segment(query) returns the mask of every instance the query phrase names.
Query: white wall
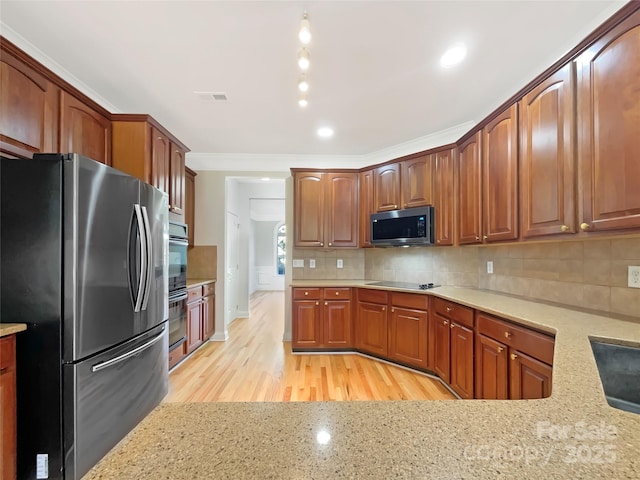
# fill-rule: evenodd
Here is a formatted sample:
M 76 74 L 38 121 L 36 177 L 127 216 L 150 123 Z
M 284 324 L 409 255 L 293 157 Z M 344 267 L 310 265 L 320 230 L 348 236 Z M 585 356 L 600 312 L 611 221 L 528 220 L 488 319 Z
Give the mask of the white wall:
M 284 290 L 284 275 L 278 275 L 276 258 L 277 254 L 276 241 L 276 235 L 278 227 L 284 223 L 284 209 L 283 209 L 281 221 L 251 221 L 253 234 L 252 239 L 253 251 L 250 251 L 249 256 L 250 260 L 254 260 L 250 264 L 250 293 L 259 290 L 265 291 L 270 290 Z M 284 199 L 282 202 L 284 207 Z

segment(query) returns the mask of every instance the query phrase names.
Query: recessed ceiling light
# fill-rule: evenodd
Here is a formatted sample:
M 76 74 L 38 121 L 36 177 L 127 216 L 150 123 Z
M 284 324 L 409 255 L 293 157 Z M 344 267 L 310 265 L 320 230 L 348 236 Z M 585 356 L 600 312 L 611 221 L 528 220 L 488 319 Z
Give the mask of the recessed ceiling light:
M 304 44 L 309 44 L 311 40 L 310 22 L 309 21 L 306 13 L 305 13 L 302 21 L 300 27 L 299 33 L 299 37 L 300 41 Z
M 298 99 L 298 103 L 300 107 L 304 108 L 308 106 L 308 101 L 306 97 L 305 97 Z
M 319 136 L 325 138 L 327 138 L 332 137 L 334 133 L 333 129 L 332 129 L 328 127 L 322 127 L 317 130 L 318 137 Z
M 449 68 L 458 64 L 465 58 L 467 49 L 463 43 L 457 43 L 448 49 L 442 56 L 440 60 L 440 65 L 444 68 Z

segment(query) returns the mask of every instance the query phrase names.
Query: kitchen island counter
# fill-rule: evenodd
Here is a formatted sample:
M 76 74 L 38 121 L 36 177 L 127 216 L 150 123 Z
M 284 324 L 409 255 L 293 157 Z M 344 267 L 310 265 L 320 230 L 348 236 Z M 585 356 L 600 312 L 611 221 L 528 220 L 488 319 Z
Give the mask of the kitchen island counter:
M 640 324 L 477 290 L 451 287 L 439 287 L 425 293 L 435 295 L 548 331 L 556 333 L 552 394 L 547 399 L 514 401 L 506 400 L 258 403 L 167 403 L 158 407 L 87 475 L 85 479 L 302 478 L 324 479 L 357 478 L 493 479 L 498 478 L 589 478 L 640 479 L 640 415 L 611 408 L 606 402 L 588 337 L 595 337 L 621 343 L 640 344 Z

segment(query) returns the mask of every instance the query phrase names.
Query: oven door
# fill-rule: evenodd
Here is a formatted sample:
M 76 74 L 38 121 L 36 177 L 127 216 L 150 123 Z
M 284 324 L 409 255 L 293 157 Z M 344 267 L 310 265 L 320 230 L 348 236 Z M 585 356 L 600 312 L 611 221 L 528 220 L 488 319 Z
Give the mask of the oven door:
M 169 352 L 181 345 L 186 341 L 187 307 L 187 289 L 172 293 L 169 297 L 169 319 L 168 323 L 169 327 Z
M 187 252 L 188 242 L 181 239 L 169 238 L 169 262 L 168 275 L 170 296 L 179 290 L 186 288 L 187 258 Z

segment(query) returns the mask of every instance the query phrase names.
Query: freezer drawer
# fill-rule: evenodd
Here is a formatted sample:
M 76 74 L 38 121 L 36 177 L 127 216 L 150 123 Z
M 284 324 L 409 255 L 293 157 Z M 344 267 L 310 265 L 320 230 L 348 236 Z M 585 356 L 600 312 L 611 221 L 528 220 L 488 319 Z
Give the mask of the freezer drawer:
M 93 466 L 154 408 L 159 404 L 168 391 L 168 336 L 165 323 L 126 343 L 77 364 L 71 364 L 63 366 L 64 431 L 65 479 L 79 479 Z

